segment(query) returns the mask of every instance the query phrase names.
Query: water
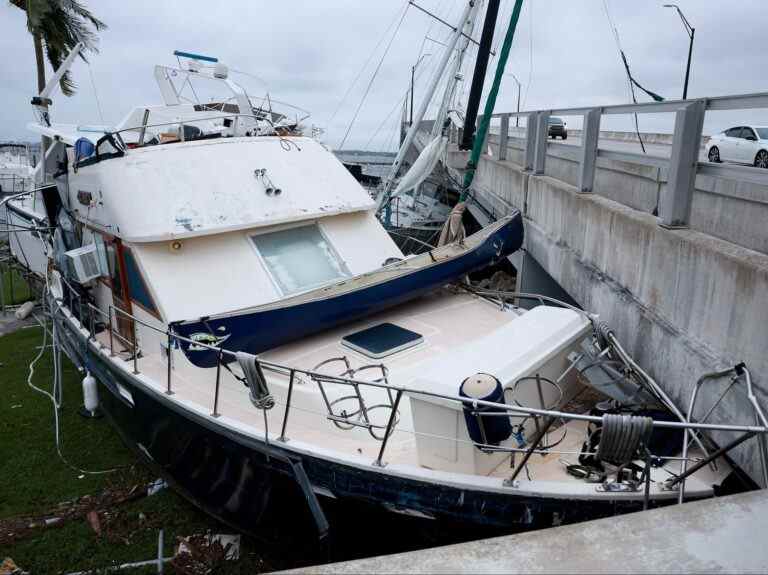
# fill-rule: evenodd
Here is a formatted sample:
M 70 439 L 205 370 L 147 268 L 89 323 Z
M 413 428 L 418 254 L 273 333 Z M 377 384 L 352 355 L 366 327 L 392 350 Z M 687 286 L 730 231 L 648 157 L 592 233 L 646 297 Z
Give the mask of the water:
M 372 176 L 384 177 L 389 173 L 391 165 L 395 158 L 396 154 L 388 152 L 377 152 L 354 150 L 340 150 L 334 152 L 338 159 L 345 163 L 361 164 L 363 167 L 363 173 Z

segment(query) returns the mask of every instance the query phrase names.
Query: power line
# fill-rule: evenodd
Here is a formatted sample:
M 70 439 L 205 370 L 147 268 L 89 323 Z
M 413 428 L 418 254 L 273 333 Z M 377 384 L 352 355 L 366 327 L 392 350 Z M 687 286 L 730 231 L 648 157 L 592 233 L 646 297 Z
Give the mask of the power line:
M 528 2 L 529 14 L 529 72 L 525 92 L 523 98 L 523 107 L 524 109 L 527 103 L 527 98 L 532 82 L 533 77 L 534 55 L 534 42 L 533 38 L 534 34 L 534 27 L 533 2 Z
M 328 122 L 329 126 L 335 118 L 355 86 L 363 74 L 368 65 L 372 60 L 381 45 L 389 34 L 392 28 L 397 23 L 399 11 L 398 11 L 368 57 L 338 104 Z M 408 0 L 406 0 L 405 7 L 407 11 L 408 4 Z
M 98 111 L 101 121 L 102 125 L 106 126 L 102 109 L 95 82 L 92 70 L 91 64 L 89 62 L 87 65 L 94 95 L 96 102 Z
M 338 147 L 340 151 L 343 147 L 349 135 L 361 109 L 366 99 L 382 65 L 401 27 L 410 6 L 410 3 L 406 3 L 405 8 L 394 32 L 382 55 L 361 99 L 352 118 L 344 136 L 341 141 Z
M 602 0 L 603 6 L 609 25 L 612 29 L 617 48 L 624 67 L 627 78 L 630 95 L 634 103 L 637 103 L 633 80 L 625 54 L 622 48 L 617 28 L 611 16 L 608 6 L 608 0 Z M 639 128 L 639 124 L 638 113 L 633 113 L 636 133 L 643 153 L 647 153 Z
M 408 96 L 410 91 L 410 84 L 403 95 L 395 104 L 369 139 L 364 149 L 368 151 L 370 150 L 370 146 L 381 130 L 391 117 L 393 113 L 401 107 Z M 424 73 L 424 69 L 420 69 L 418 73 L 416 74 L 414 84 L 416 83 Z

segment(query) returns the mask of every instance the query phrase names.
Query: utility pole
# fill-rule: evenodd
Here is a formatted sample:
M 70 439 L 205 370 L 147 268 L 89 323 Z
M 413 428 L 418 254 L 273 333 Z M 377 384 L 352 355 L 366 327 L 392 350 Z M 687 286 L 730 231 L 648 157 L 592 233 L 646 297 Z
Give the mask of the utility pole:
M 676 9 L 683 23 L 686 32 L 689 37 L 689 47 L 686 70 L 683 92 L 683 100 L 687 99 L 688 86 L 689 82 L 691 64 L 693 43 L 694 43 L 695 29 L 690 24 L 680 9 L 676 4 L 664 4 L 663 7 L 672 8 Z

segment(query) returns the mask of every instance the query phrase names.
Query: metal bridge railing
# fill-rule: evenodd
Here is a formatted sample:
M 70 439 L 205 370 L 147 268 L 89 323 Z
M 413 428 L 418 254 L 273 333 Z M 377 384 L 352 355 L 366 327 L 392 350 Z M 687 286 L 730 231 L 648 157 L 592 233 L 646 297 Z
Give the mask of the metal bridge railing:
M 768 186 L 768 170 L 754 167 L 725 165 L 698 161 L 705 114 L 709 111 L 768 109 L 768 92 L 758 93 L 686 100 L 673 100 L 633 104 L 497 113 L 491 117 L 500 119 L 498 154 L 500 160 L 507 159 L 510 142 L 509 118 L 526 118 L 527 129 L 524 140 L 524 158 L 523 167 L 526 172 L 537 175 L 543 175 L 548 147 L 556 148 L 579 163 L 577 189 L 583 193 L 593 192 L 597 157 L 665 168 L 668 172 L 667 185 L 660 198 L 659 207 L 660 226 L 674 228 L 689 227 L 696 175 L 701 174 L 744 181 Z M 629 114 L 654 114 L 674 112 L 675 118 L 670 159 L 636 153 L 599 149 L 598 141 L 602 116 Z M 582 146 L 570 146 L 548 142 L 548 118 L 553 115 L 583 116 Z M 453 129 L 451 136 L 452 143 L 461 139 L 459 130 Z

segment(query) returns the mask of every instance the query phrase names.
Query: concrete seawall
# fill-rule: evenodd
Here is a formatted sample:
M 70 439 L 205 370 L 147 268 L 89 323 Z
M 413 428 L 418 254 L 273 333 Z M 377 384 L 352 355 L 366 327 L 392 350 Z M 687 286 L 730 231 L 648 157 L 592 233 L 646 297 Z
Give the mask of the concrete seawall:
M 764 406 L 768 403 L 768 264 L 768 193 L 753 186 L 698 176 L 697 188 L 707 186 L 726 195 L 699 190 L 694 200 L 693 229 L 673 230 L 659 226 L 657 218 L 650 213 L 666 180 L 661 168 L 601 160 L 593 194 L 581 194 L 571 182 L 576 168 L 557 149 L 549 150 L 545 175 L 537 176 L 526 173 L 515 162 L 515 149 L 508 156 L 514 161 L 501 161 L 485 156 L 480 160 L 473 188 L 481 201 L 498 215 L 517 207 L 525 216 L 527 251 L 574 300 L 609 323 L 642 366 L 652 374 L 679 405 L 687 407 L 694 382 L 705 373 L 745 361 L 754 375 L 758 396 Z M 711 421 L 753 423 L 752 414 L 742 389 L 730 393 L 711 417 Z M 759 455 L 752 440 L 733 453 L 736 460 L 757 480 L 759 476 Z M 723 380 L 704 389 L 697 415 L 705 413 L 728 382 Z M 447 162 L 457 172 L 466 165 L 467 154 L 451 151 Z M 750 218 L 749 210 L 760 210 L 762 222 Z M 714 438 L 722 444 L 732 436 L 722 433 Z M 744 212 L 738 209 L 739 202 L 745 202 Z
M 764 492 L 754 492 L 577 524 L 405 553 L 300 569 L 297 573 L 626 573 L 765 573 L 768 569 L 768 552 L 759 534 L 768 529 L 768 498 Z

